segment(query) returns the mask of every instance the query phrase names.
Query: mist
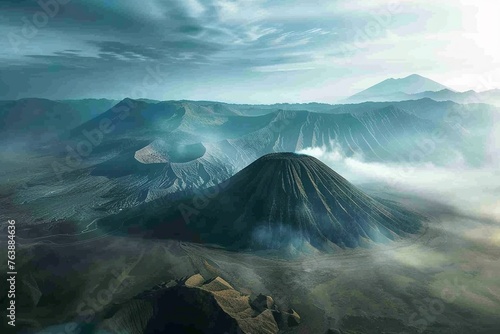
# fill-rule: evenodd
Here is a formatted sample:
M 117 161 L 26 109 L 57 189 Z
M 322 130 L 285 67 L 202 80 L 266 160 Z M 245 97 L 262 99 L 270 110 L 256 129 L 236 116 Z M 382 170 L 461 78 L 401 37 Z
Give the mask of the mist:
M 459 160 L 446 166 L 439 166 L 432 163 L 392 163 L 370 162 L 365 161 L 362 155 L 346 156 L 339 144 L 331 143 L 332 150 L 325 147 L 312 147 L 301 150 L 298 153 L 311 155 L 319 159 L 351 182 L 361 187 L 365 186 L 374 187 L 379 190 L 395 192 L 408 195 L 421 197 L 430 201 L 453 207 L 459 212 L 466 214 L 474 214 L 481 218 L 490 219 L 500 222 L 500 170 L 492 158 L 500 156 L 500 150 L 492 144 L 489 151 L 491 158 L 488 163 L 478 168 L 472 167 Z

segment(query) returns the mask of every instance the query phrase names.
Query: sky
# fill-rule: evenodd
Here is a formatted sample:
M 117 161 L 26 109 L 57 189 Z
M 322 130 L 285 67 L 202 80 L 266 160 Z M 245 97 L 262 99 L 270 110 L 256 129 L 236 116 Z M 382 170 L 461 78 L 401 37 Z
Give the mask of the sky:
M 26 97 L 41 97 L 53 99 L 96 98 L 131 98 L 210 100 L 240 103 L 319 102 L 335 103 L 389 77 L 398 78 L 417 73 L 460 91 L 473 89 L 479 91 L 500 88 L 500 0 L 401 0 L 397 1 L 369 0 L 358 1 L 326 0 L 92 0 L 0 0 L 0 99 L 14 99 Z

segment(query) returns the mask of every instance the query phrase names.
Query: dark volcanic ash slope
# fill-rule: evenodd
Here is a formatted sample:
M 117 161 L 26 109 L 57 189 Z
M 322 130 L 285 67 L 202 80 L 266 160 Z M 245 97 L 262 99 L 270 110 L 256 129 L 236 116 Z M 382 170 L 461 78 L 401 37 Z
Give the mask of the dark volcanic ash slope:
M 341 247 L 355 247 L 365 245 L 368 241 L 383 242 L 396 239 L 419 230 L 421 220 L 418 215 L 390 203 L 382 203 L 366 195 L 316 158 L 292 153 L 276 153 L 262 157 L 223 183 L 205 192 L 213 194 L 220 190 L 217 196 L 199 205 L 199 194 L 175 203 L 167 203 L 161 199 L 128 214 L 124 213 L 103 220 L 99 225 L 123 225 L 128 232 L 137 231 L 150 237 L 194 239 L 205 243 L 217 244 L 232 249 L 287 249 L 301 252 L 314 249 L 326 251 Z M 136 226 L 130 229 L 130 223 Z
M 332 243 L 342 247 L 356 247 L 368 240 L 382 241 L 419 230 L 415 215 L 386 206 L 363 193 L 338 174 L 317 159 L 309 156 L 290 153 L 278 153 L 264 156 L 237 174 L 224 184 L 224 190 L 198 217 L 202 240 L 228 246 L 258 248 L 280 248 L 284 246 L 301 247 L 305 244 L 309 244 L 318 249 L 330 248 Z

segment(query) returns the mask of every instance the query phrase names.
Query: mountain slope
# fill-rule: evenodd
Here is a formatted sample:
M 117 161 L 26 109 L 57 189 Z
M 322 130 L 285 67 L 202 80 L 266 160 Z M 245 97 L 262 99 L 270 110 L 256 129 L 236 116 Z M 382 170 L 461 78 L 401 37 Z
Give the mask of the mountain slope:
M 438 91 L 427 91 L 414 94 L 410 94 L 399 92 L 382 95 L 373 95 L 373 96 L 349 99 L 345 102 L 363 102 L 367 101 L 376 102 L 403 102 L 411 100 L 431 99 L 435 101 L 450 101 L 461 104 L 487 103 L 493 105 L 500 105 L 500 90 L 492 90 L 481 92 L 477 92 L 472 90 L 464 92 L 458 92 L 447 89 L 443 89 Z
M 401 96 L 393 95 L 384 97 L 383 100 L 388 101 L 418 100 L 425 98 L 429 98 L 438 101 L 452 101 L 456 103 L 465 104 L 485 103 L 494 105 L 498 105 L 500 102 L 500 90 L 491 90 L 483 92 L 478 92 L 471 90 L 464 92 L 457 92 L 447 89 L 437 91 L 428 91 L 416 94 L 405 94 L 405 96 Z
M 26 140 L 36 142 L 42 142 L 55 139 L 65 131 L 77 126 L 90 119 L 93 115 L 84 115 L 66 104 L 45 99 L 30 98 L 11 101 L 0 101 L 0 139 L 4 139 L 9 136 L 17 140 Z
M 270 296 L 259 295 L 256 299 L 244 294 L 235 289 L 226 281 L 220 277 L 206 279 L 198 273 L 186 279 L 182 279 L 174 283 L 157 285 L 152 289 L 138 295 L 124 303 L 111 307 L 107 312 L 106 319 L 98 326 L 105 331 L 131 333 L 211 333 L 215 334 L 226 333 L 249 333 L 276 334 L 291 327 L 299 325 L 301 317 L 293 310 L 287 311 L 279 307 Z
M 206 202 L 202 205 L 195 204 L 199 195 L 186 194 L 184 199 L 177 201 L 158 200 L 140 208 L 106 218 L 99 222 L 100 226 L 111 228 L 123 227 L 127 231 L 136 231 L 141 235 L 156 238 L 173 238 L 221 245 L 230 249 L 275 249 L 295 253 L 319 251 L 329 251 L 339 248 L 364 246 L 370 241 L 385 242 L 418 232 L 420 225 L 421 217 L 392 203 L 384 203 L 366 195 L 324 164 L 313 157 L 291 153 L 277 153 L 263 156 L 223 183 L 203 193 L 219 195 L 202 199 Z
M 364 194 L 335 172 L 318 160 L 309 156 L 290 153 L 267 154 L 238 173 L 221 186 L 224 190 L 199 215 L 198 228 L 202 231 L 201 236 L 202 240 L 238 248 L 275 248 L 291 247 L 299 250 L 310 245 L 321 250 L 327 250 L 334 244 L 341 247 L 356 247 L 364 244 L 367 240 L 378 241 L 392 240 L 407 233 L 416 232 L 419 225 L 414 215 L 402 210 L 396 210 L 385 206 Z
M 115 100 L 105 99 L 83 99 L 79 100 L 63 100 L 57 101 L 65 104 L 71 106 L 75 110 L 76 110 L 81 114 L 90 116 L 86 121 L 92 118 L 96 117 L 102 113 L 108 110 L 118 103 L 119 101 Z
M 416 74 L 414 74 L 407 77 L 399 79 L 389 78 L 375 85 L 352 96 L 346 100 L 346 102 L 353 103 L 369 101 L 384 101 L 384 97 L 400 94 L 415 94 L 430 91 L 438 91 L 447 89 L 447 87 L 439 83 Z

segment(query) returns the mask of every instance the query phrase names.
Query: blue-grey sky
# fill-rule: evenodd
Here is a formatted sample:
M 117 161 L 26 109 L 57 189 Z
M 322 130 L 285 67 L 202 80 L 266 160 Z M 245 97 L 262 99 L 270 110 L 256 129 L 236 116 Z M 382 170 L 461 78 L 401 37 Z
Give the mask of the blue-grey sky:
M 18 0 L 0 0 L 0 100 L 27 97 L 42 97 L 58 99 L 91 97 L 104 98 L 142 97 L 156 99 L 188 99 L 254 103 L 295 102 L 334 102 L 389 77 L 403 77 L 413 73 L 421 74 L 458 90 L 500 88 L 500 19 L 500 1 L 496 0 L 372 0 L 354 1 L 332 0 Z

